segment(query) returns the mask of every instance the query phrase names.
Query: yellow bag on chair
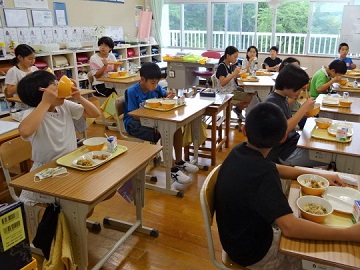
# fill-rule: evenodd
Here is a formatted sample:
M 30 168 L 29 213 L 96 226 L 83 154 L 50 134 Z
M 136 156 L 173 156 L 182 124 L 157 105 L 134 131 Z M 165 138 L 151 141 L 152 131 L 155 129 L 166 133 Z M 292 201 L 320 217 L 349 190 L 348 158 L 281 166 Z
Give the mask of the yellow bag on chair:
M 119 96 L 115 93 L 113 92 L 105 101 L 101 106 L 100 108 L 103 112 L 103 114 L 106 119 L 112 117 L 116 116 L 116 112 L 115 103 L 116 100 Z
M 187 146 L 191 144 L 193 142 L 192 133 L 191 124 L 188 124 L 184 126 L 183 141 L 182 145 L 184 146 Z M 201 122 L 201 128 L 199 141 L 199 145 L 203 144 L 205 141 L 207 137 L 207 131 L 206 133 L 207 125 L 205 122 Z

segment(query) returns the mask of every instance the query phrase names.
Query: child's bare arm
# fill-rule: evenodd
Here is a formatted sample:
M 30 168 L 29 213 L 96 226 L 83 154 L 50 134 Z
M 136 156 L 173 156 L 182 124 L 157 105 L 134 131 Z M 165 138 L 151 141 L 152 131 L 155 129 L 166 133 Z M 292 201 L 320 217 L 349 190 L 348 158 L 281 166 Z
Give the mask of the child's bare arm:
M 338 82 L 341 78 L 341 76 L 337 76 L 333 78 L 328 82 L 322 85 L 315 90 L 320 93 L 327 92 L 330 87 L 331 87 L 333 83 Z

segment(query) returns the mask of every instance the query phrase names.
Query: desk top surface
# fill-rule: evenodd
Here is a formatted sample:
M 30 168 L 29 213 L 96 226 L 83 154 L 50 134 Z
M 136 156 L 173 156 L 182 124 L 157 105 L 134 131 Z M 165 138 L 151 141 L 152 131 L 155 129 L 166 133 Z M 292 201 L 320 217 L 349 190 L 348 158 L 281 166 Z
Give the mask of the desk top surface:
M 16 129 L 12 129 L 12 130 L 5 133 L 0 134 L 0 144 L 6 141 L 16 137 L 19 136 L 19 132 L 17 128 Z M 7 117 L 0 118 L 1 121 L 7 121 L 15 123 L 19 123 L 14 120 L 13 120 L 11 116 L 7 116 Z
M 315 122 L 315 118 L 308 118 L 305 125 L 303 129 L 299 140 L 296 147 L 312 150 L 317 150 L 323 152 L 327 152 L 349 156 L 360 157 L 360 135 L 359 137 L 360 131 L 360 123 L 352 122 L 347 122 L 352 124 L 353 128 L 353 132 L 352 141 L 348 143 L 338 142 L 321 139 L 316 139 L 311 136 L 311 132 L 316 126 Z
M 322 105 L 322 102 L 323 98 L 327 95 L 321 94 L 316 98 L 316 102 L 321 104 L 320 110 L 325 112 L 329 112 L 343 114 L 359 116 L 360 114 L 360 98 L 358 97 L 350 97 L 350 98 L 353 102 L 350 107 L 329 106 Z
M 62 177 L 47 178 L 39 182 L 34 182 L 34 174 L 46 168 L 58 167 L 55 160 L 39 168 L 11 181 L 10 185 L 15 187 L 72 201 L 80 202 L 86 204 L 91 204 L 97 201 L 111 190 L 116 190 L 122 182 L 128 180 L 138 169 L 147 165 L 149 160 L 163 148 L 157 145 L 119 140 L 117 144 L 126 146 L 129 149 L 124 153 L 107 162 L 93 170 L 87 171 L 83 171 L 71 168 L 67 168 L 69 175 Z
M 89 89 L 80 89 L 80 94 L 83 95 L 87 95 L 95 92 L 95 90 Z M 20 98 L 18 97 L 20 96 L 12 96 L 14 97 L 10 97 L 6 99 L 7 101 L 12 102 L 16 102 L 20 103 L 22 102 Z M 65 98 L 70 99 L 71 99 L 71 96 Z
M 256 77 L 260 80 L 258 82 L 254 82 L 242 81 L 241 78 L 238 78 L 238 84 L 242 86 L 248 86 L 265 87 L 271 87 L 275 86 L 275 82 L 272 78 L 271 76 L 258 76 Z
M 333 241 L 319 241 L 313 240 L 293 239 L 282 236 L 281 239 L 279 249 L 282 253 L 303 259 L 319 263 L 326 263 L 344 269 L 360 269 L 360 243 Z M 294 215 L 299 216 L 299 211 L 296 205 L 296 201 L 299 196 L 300 189 L 298 184 L 296 181 L 292 181 L 289 196 L 289 203 L 294 213 Z M 360 177 L 352 174 L 351 176 L 359 179 Z
M 189 118 L 201 111 L 206 109 L 209 106 L 214 103 L 214 100 L 203 100 L 192 98 L 186 98 L 186 105 L 178 107 L 172 110 L 166 111 L 161 111 L 142 107 L 133 111 L 129 112 L 129 115 L 134 116 L 141 118 L 148 118 L 157 120 L 161 120 L 171 122 L 181 123 L 186 121 Z
M 140 75 L 138 74 L 135 76 L 124 78 L 111 78 L 109 77 L 99 78 L 96 80 L 103 82 L 115 83 L 124 84 L 133 84 L 140 81 Z

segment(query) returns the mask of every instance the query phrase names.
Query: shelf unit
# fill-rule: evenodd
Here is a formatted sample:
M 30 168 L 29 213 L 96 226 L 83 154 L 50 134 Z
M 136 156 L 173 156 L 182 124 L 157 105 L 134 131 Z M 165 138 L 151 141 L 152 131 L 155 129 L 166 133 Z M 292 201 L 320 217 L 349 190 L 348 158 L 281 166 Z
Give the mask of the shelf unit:
M 93 49 L 81 49 L 79 50 L 60 50 L 55 52 L 43 53 L 37 53 L 36 56 L 37 60 L 45 62 L 53 71 L 58 78 L 59 78 L 63 75 L 73 78 L 77 83 L 80 88 L 89 88 L 87 76 L 79 76 L 80 72 L 86 73 L 90 71 L 90 66 L 89 62 L 85 63 L 77 61 L 77 55 L 86 55 L 88 59 L 97 51 Z M 123 62 L 120 68 L 128 69 L 131 67 L 140 67 L 143 62 L 161 62 L 161 56 L 159 45 L 149 44 L 130 45 L 124 44 L 122 46 L 113 48 L 113 52 L 118 55 L 117 59 Z M 8 55 L 5 57 L 0 59 L 0 69 L 3 67 L 10 67 L 13 56 Z M 53 60 L 55 56 L 65 57 L 67 61 L 66 65 L 62 66 L 56 66 L 57 61 Z M 4 84 L 5 76 L 0 76 L 0 84 Z M 133 52 L 132 56 L 128 58 L 129 52 Z

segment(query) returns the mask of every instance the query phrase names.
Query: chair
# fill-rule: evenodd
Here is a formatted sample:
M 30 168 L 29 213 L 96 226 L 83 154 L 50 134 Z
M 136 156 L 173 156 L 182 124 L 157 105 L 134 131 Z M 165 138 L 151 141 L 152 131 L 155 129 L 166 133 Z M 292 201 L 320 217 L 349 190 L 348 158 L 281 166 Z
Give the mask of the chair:
M 131 141 L 144 143 L 145 141 L 136 137 L 133 136 L 127 133 L 125 129 L 123 120 L 126 102 L 125 101 L 125 96 L 122 96 L 115 100 L 115 107 L 117 115 L 115 118 L 117 127 L 117 129 L 123 139 Z M 157 182 L 157 176 L 147 174 L 145 179 L 155 182 Z M 156 166 L 159 161 L 160 157 L 154 157 L 153 162 L 154 166 Z M 126 92 L 125 90 L 125 94 L 126 96 Z
M 193 74 L 196 76 L 207 78 L 207 80 L 214 74 L 214 70 L 213 70 L 210 68 L 209 68 L 205 70 L 197 70 L 193 71 Z M 219 52 L 213 51 L 207 51 L 200 54 L 204 57 L 212 58 L 215 59 L 219 59 L 221 58 L 221 54 Z
M 217 179 L 218 173 L 221 166 L 221 163 L 211 171 L 205 180 L 201 189 L 200 194 L 200 198 L 201 206 L 203 214 L 205 226 L 209 251 L 211 259 L 214 265 L 220 269 L 226 270 L 233 269 L 241 269 L 246 270 L 247 268 L 241 266 L 233 262 L 232 261 L 224 250 L 222 250 L 222 263 L 216 257 L 214 245 L 212 232 L 212 228 L 214 217 L 215 210 L 214 207 L 214 190 Z
M 16 178 L 30 171 L 31 166 L 31 162 L 30 160 L 32 155 L 31 146 L 30 142 L 24 141 L 20 136 L 11 140 L 4 142 L 0 147 L 0 160 L 2 168 L 5 178 L 8 189 L 12 199 L 15 201 L 20 201 L 20 200 L 14 189 L 10 184 L 11 180 Z M 34 206 L 27 206 L 25 203 L 25 207 L 29 232 L 32 237 L 36 236 L 36 232 L 40 219 L 40 211 L 45 209 L 43 208 L 45 207 L 36 205 Z

